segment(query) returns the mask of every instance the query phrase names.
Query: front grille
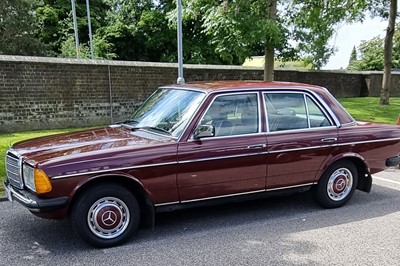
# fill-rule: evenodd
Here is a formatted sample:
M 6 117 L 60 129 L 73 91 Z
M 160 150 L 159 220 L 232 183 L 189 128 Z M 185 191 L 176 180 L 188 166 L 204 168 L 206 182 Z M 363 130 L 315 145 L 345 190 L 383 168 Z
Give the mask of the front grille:
M 10 151 L 8 151 L 6 157 L 6 173 L 8 180 L 12 186 L 17 187 L 15 188 L 23 189 L 24 186 L 22 176 L 22 161 L 20 157 L 16 154 Z

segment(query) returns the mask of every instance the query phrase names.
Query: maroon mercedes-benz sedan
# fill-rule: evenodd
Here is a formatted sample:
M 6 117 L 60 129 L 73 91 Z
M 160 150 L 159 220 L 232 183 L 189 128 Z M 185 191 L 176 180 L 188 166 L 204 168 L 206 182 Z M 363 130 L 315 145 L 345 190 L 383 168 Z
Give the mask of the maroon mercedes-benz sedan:
M 303 84 L 276 82 L 212 82 L 165 86 L 156 90 L 128 120 L 108 127 L 80 132 L 45 137 L 17 143 L 7 152 L 5 189 L 9 200 L 19 202 L 36 215 L 47 218 L 60 219 L 69 216 L 77 233 L 89 244 L 100 247 L 106 247 L 123 243 L 137 230 L 141 218 L 153 224 L 156 212 L 233 200 L 241 200 L 284 192 L 305 191 L 310 189 L 317 203 L 326 208 L 340 207 L 350 199 L 356 188 L 369 193 L 372 182 L 371 174 L 400 163 L 400 126 L 355 121 L 325 88 Z

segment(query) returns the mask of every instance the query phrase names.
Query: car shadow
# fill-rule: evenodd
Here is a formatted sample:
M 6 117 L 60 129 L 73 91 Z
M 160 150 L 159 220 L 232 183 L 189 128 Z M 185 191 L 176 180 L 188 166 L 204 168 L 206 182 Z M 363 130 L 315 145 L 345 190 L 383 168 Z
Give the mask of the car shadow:
M 314 244 L 306 239 L 302 240 L 287 240 L 284 236 L 295 233 L 354 222 L 383 216 L 400 211 L 400 191 L 374 184 L 373 191 L 369 194 L 357 190 L 349 203 L 339 209 L 323 209 L 314 202 L 310 192 L 301 193 L 283 197 L 278 197 L 207 207 L 201 207 L 167 213 L 157 214 L 155 228 L 141 228 L 137 234 L 127 243 L 121 246 L 108 249 L 94 249 L 81 241 L 73 232 L 72 226 L 68 220 L 58 221 L 46 220 L 35 217 L 24 211 L 20 211 L 7 222 L 0 220 L 2 228 L 15 228 L 11 230 L 3 230 L 2 235 L 7 241 L 7 249 L 18 250 L 24 254 L 30 254 L 41 258 L 55 256 L 60 256 L 71 258 L 71 264 L 83 262 L 78 259 L 78 254 L 94 253 L 103 257 L 104 253 L 125 252 L 131 253 L 137 250 L 153 249 L 158 246 L 168 250 L 175 248 L 177 238 L 187 243 L 195 241 L 202 242 L 203 237 L 212 237 L 215 245 L 224 248 L 224 237 L 231 235 L 228 239 L 242 242 L 243 249 L 265 248 L 269 241 L 272 246 L 279 246 L 290 251 L 297 250 L 302 253 L 310 252 L 315 248 Z M 246 231 L 257 231 L 259 227 L 274 236 L 266 242 L 260 238 L 244 236 Z M 282 258 L 275 258 L 270 264 L 283 264 L 287 262 Z M 16 229 L 24 239 L 14 237 Z M 299 265 L 306 265 L 312 262 L 299 262 Z M 15 208 L 21 208 L 14 203 Z M 104 257 L 105 261 L 109 258 Z

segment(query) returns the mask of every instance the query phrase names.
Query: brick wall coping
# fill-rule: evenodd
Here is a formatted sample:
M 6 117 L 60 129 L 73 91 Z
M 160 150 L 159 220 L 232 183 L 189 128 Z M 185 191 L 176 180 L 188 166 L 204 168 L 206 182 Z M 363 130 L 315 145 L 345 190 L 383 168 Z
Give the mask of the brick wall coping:
M 0 55 L 0 61 L 19 62 L 49 63 L 54 64 L 91 65 L 120 66 L 154 67 L 173 68 L 177 68 L 179 64 L 175 63 L 146 62 L 140 61 L 129 61 L 107 60 L 76 59 L 68 58 L 43 57 L 21 56 Z M 210 69 L 233 70 L 261 70 L 264 68 L 256 67 L 245 67 L 237 65 L 220 65 L 198 64 L 184 64 L 184 68 L 189 69 Z M 305 70 L 279 69 L 275 69 L 275 71 L 311 72 L 334 73 L 341 73 L 369 75 L 376 74 L 380 75 L 383 74 L 383 71 L 359 71 L 349 72 L 345 70 Z M 392 71 L 392 75 L 400 75 L 400 71 Z

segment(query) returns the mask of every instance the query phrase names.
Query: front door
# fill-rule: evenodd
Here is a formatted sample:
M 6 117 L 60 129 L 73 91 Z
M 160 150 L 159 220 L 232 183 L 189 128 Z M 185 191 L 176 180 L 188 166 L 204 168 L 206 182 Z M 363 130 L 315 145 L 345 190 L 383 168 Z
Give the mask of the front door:
M 178 151 L 178 170 L 177 183 L 181 202 L 187 202 L 215 198 L 261 192 L 265 190 L 266 170 L 266 164 L 265 155 L 267 146 L 265 133 L 261 133 L 260 120 L 259 96 L 257 92 L 248 92 L 244 93 L 222 94 L 214 97 L 198 124 L 206 124 L 213 125 L 215 132 L 215 136 L 199 139 L 190 139 L 179 144 Z

